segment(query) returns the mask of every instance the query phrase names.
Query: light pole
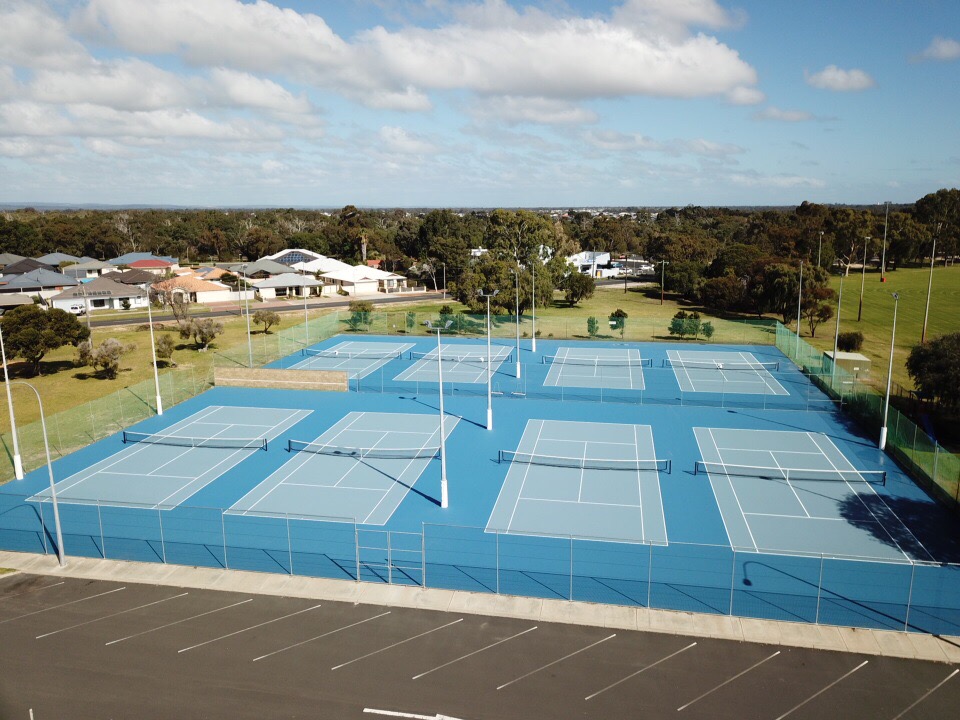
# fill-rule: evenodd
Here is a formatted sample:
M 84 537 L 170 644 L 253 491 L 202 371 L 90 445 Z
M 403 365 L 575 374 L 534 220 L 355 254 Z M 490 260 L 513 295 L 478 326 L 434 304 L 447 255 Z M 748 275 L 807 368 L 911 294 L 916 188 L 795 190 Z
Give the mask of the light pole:
M 36 396 L 39 408 L 49 479 L 52 504 L 53 504 L 54 517 L 57 541 L 57 550 L 58 562 L 61 568 L 65 565 L 65 558 L 63 548 L 62 533 L 52 465 L 50 456 L 48 439 L 42 402 L 39 394 L 35 387 L 29 383 L 22 381 L 13 381 L 13 384 L 23 385 L 31 389 Z
M 819 231 L 818 251 L 817 260 L 817 266 L 820 267 L 821 265 L 821 256 L 822 242 L 824 231 Z
M 803 260 L 800 261 L 799 283 L 797 313 L 797 326 L 795 350 L 795 358 L 799 358 L 800 333 L 802 296 L 803 282 Z
M 536 285 L 535 281 L 536 271 L 536 263 L 531 265 L 532 283 L 532 339 L 531 348 L 532 352 L 536 352 Z M 539 253 L 538 255 L 537 261 L 539 261 Z
M 443 299 L 446 300 L 446 265 L 447 264 L 443 263 Z
M 886 207 L 885 212 L 884 231 L 881 261 L 881 281 L 882 283 L 886 281 L 885 274 L 885 256 L 887 237 L 888 222 L 890 201 L 885 201 L 885 205 Z
M 90 314 L 90 309 L 87 295 L 85 290 L 85 286 L 81 280 L 80 288 L 84 301 L 84 313 L 88 330 L 90 334 L 89 337 L 92 348 L 92 330 Z
M 498 294 L 498 289 L 490 293 L 485 293 L 482 291 L 478 291 L 478 296 L 486 298 L 487 304 L 487 410 L 487 417 L 486 430 L 492 430 L 493 422 L 492 399 L 492 363 L 491 340 L 491 312 L 490 300 Z
M 246 281 L 245 273 L 248 265 L 245 262 L 241 267 L 243 285 L 247 286 L 246 291 L 240 290 L 243 295 L 245 307 L 248 353 L 248 367 L 252 369 L 254 365 L 253 360 L 252 343 L 250 323 L 249 304 L 249 287 Z M 240 287 L 240 282 L 238 279 L 238 290 Z
M 434 326 L 429 319 L 423 322 L 428 329 L 437 333 L 438 384 L 439 388 L 440 440 L 441 484 L 441 508 L 446 509 L 448 505 L 448 489 L 446 467 L 443 389 L 442 370 L 442 353 L 440 339 L 440 333 L 450 327 L 453 321 L 448 321 L 443 325 Z
M 152 319 L 151 299 L 148 292 L 147 296 L 148 322 L 150 335 L 152 360 L 156 395 L 156 407 L 158 415 L 162 415 L 163 411 L 158 372 L 155 342 L 154 335 L 154 329 Z
M 22 480 L 24 475 L 21 456 L 19 450 L 18 438 L 15 421 L 14 411 L 10 386 L 7 363 L 3 341 L 2 328 L 0 328 L 0 357 L 2 360 L 5 386 L 10 418 L 11 432 L 13 443 L 13 457 L 15 476 L 16 480 Z
M 520 344 L 520 321 L 519 298 L 519 282 L 520 278 L 519 265 L 517 268 L 510 271 L 515 274 L 516 292 L 516 349 L 517 353 L 516 364 L 516 378 L 521 379 Z
M 937 232 L 934 234 L 931 255 L 931 260 L 928 284 L 928 289 L 926 301 L 924 319 L 921 338 L 921 344 L 925 343 L 925 338 L 929 311 L 932 286 L 933 272 L 935 261 L 936 243 L 941 227 L 941 223 L 937 223 Z
M 895 301 L 891 338 L 891 342 L 885 402 L 884 407 L 883 422 L 880 432 L 879 447 L 880 451 L 885 449 L 887 434 L 887 424 L 891 387 L 895 337 L 897 313 L 899 296 L 895 291 L 892 295 Z
M 859 300 L 858 316 L 857 321 L 860 322 L 862 317 L 863 298 L 865 279 L 865 271 L 867 259 L 867 249 L 871 237 L 866 235 L 864 245 L 864 252 L 862 265 L 860 297 Z
M 662 268 L 661 273 L 661 291 L 660 306 L 664 305 L 665 276 L 665 265 L 670 263 L 666 260 L 662 260 L 658 262 L 660 263 Z
M 837 362 L 838 342 L 840 323 L 843 282 L 844 275 L 841 272 L 836 319 L 835 340 L 832 359 L 831 388 L 835 388 L 835 381 Z

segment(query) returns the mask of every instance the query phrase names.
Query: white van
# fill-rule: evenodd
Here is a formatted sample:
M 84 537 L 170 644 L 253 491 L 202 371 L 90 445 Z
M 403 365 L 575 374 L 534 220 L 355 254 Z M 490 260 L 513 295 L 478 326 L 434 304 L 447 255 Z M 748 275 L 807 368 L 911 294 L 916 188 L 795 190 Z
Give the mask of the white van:
M 70 305 L 67 309 L 68 312 L 75 315 L 86 315 L 86 310 L 85 305 L 81 303 Z

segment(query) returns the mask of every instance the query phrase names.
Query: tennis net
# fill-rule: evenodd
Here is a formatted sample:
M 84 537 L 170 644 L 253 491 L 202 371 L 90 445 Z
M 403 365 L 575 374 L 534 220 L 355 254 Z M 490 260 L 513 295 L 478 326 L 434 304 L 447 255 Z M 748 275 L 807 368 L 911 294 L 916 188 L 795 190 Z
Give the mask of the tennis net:
M 439 456 L 439 447 L 407 448 L 368 448 L 337 446 L 322 443 L 294 440 L 290 439 L 287 445 L 288 452 L 307 452 L 316 454 L 357 459 L 431 459 Z
M 657 471 L 669 474 L 672 469 L 672 461 L 668 459 L 641 460 L 637 459 L 612 459 L 554 456 L 505 450 L 499 450 L 498 462 L 502 463 L 506 462 L 564 468 L 602 470 L 629 471 Z
M 544 355 L 542 358 L 542 364 L 548 364 L 596 367 L 652 367 L 652 358 L 631 357 L 621 358 L 590 358 L 563 356 L 554 356 Z
M 392 359 L 402 357 L 402 351 L 397 350 L 389 351 L 365 351 L 361 350 L 355 351 L 318 350 L 307 348 L 301 348 L 301 355 L 308 357 L 312 357 L 350 359 L 358 358 L 363 359 Z
M 444 352 L 440 358 L 442 362 L 472 363 L 477 363 L 486 364 L 487 360 L 486 354 L 466 354 L 462 355 L 456 354 L 452 354 Z M 437 358 L 436 350 L 428 352 L 422 352 L 410 351 L 410 360 L 427 360 L 436 362 Z M 492 363 L 508 363 L 513 361 L 513 356 L 512 354 L 505 356 L 492 355 L 491 359 Z
M 705 473 L 729 476 L 750 477 L 773 480 L 800 481 L 816 481 L 848 483 L 864 483 L 882 486 L 886 484 L 886 471 L 847 470 L 829 469 L 805 469 L 734 465 L 717 462 L 695 461 L 695 474 Z
M 191 437 L 123 431 L 121 441 L 125 444 L 139 443 L 194 448 L 234 449 L 268 449 L 268 442 L 267 438 Z
M 663 367 L 672 368 L 699 369 L 722 370 L 764 370 L 772 372 L 778 371 L 780 367 L 780 362 L 741 362 L 707 361 L 676 360 L 667 358 L 663 360 Z

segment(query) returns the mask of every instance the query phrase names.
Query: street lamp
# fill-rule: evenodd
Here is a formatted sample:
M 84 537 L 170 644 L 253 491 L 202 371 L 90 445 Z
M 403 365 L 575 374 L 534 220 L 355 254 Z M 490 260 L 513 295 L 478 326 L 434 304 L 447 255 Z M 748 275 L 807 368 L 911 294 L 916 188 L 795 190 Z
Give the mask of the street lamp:
M 884 232 L 882 249 L 881 266 L 881 282 L 886 282 L 885 273 L 885 256 L 887 237 L 888 222 L 890 201 L 885 201 L 886 210 L 885 211 Z
M 245 294 L 240 288 L 241 279 L 238 279 L 238 291 L 243 295 L 245 306 L 246 325 L 247 333 L 248 355 L 248 367 L 253 368 L 252 338 L 251 335 L 249 307 L 249 286 Z M 241 267 L 243 285 L 247 285 L 245 273 L 247 268 L 247 263 L 244 263 Z
M 665 269 L 665 265 L 670 263 L 666 260 L 662 260 L 658 262 L 662 265 L 661 276 L 661 296 L 660 301 L 661 307 L 664 303 Z
M 518 267 L 510 271 L 515 275 L 516 291 L 516 341 L 516 349 L 517 353 L 516 364 L 516 377 L 519 381 L 521 377 L 520 346 L 520 320 L 519 297 L 519 288 L 520 272 Z
M 148 322 L 150 335 L 154 380 L 155 380 L 156 404 L 157 414 L 162 416 L 163 412 L 158 372 L 155 342 L 154 335 L 154 328 L 152 320 L 152 316 L 151 299 L 148 292 L 147 296 Z
M 857 322 L 860 322 L 862 317 L 863 298 L 865 279 L 865 271 L 867 259 L 867 250 L 870 239 L 871 241 L 871 236 L 865 236 L 864 251 L 861 277 L 862 275 Z
M 800 329 L 801 321 L 802 289 L 803 289 L 803 260 L 800 261 L 799 287 L 798 294 L 797 317 L 797 325 L 795 351 L 795 358 L 799 358 L 799 350 L 801 327 Z
M 832 360 L 831 388 L 835 390 L 835 380 L 837 363 L 838 343 L 840 324 L 842 298 L 843 280 L 844 276 L 841 272 L 840 277 L 840 281 L 836 319 L 835 341 L 834 346 Z
M 933 238 L 933 243 L 931 253 L 931 260 L 928 284 L 928 289 L 926 301 L 924 319 L 921 338 L 921 344 L 925 343 L 925 337 L 926 333 L 932 287 L 933 271 L 935 262 L 936 246 L 937 239 L 942 224 L 938 222 L 936 232 Z
M 491 341 L 491 319 L 490 300 L 498 294 L 499 290 L 488 293 L 478 290 L 478 296 L 485 298 L 487 302 L 487 401 L 487 417 L 486 430 L 492 430 L 493 423 L 492 400 L 492 364 Z
M 884 410 L 882 426 L 880 432 L 879 447 L 880 451 L 885 449 L 887 434 L 887 422 L 891 389 L 892 373 L 897 312 L 899 298 L 899 294 L 895 292 L 892 295 L 895 301 L 891 338 L 891 342 Z
M 7 363 L 3 341 L 2 328 L 0 328 L 0 357 L 2 360 L 7 400 L 10 418 L 11 432 L 13 443 L 13 457 L 15 476 L 16 480 L 22 480 L 24 475 L 21 456 L 19 450 L 18 438 L 15 421 L 14 411 L 10 386 Z
M 51 497 L 53 506 L 57 543 L 57 550 L 58 562 L 61 568 L 65 565 L 65 559 L 63 547 L 62 533 L 52 465 L 49 448 L 48 439 L 42 402 L 39 394 L 35 387 L 29 383 L 22 381 L 13 381 L 12 384 L 22 385 L 31 389 L 36 396 L 39 408 L 49 478 Z
M 439 410 L 440 418 L 439 422 L 440 442 L 441 482 L 441 508 L 446 509 L 448 505 L 448 491 L 446 467 L 443 390 L 442 369 L 442 353 L 440 339 L 440 333 L 450 327 L 453 321 L 449 320 L 443 325 L 434 326 L 429 319 L 423 322 L 428 329 L 437 333 L 438 382 L 439 390 Z

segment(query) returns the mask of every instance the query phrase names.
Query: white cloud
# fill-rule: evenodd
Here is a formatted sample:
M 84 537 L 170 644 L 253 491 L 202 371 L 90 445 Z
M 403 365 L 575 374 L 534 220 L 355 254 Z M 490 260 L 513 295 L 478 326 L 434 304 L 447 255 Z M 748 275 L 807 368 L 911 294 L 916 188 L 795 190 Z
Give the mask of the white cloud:
M 392 154 L 415 155 L 423 155 L 434 154 L 438 150 L 437 146 L 402 128 L 393 126 L 383 126 L 379 133 L 379 138 L 385 151 Z
M 834 65 L 829 65 L 820 72 L 809 74 L 805 73 L 807 83 L 813 87 L 840 92 L 853 92 L 865 90 L 874 86 L 875 82 L 869 74 L 859 69 L 844 70 Z
M 30 84 L 32 98 L 38 101 L 54 104 L 67 104 L 88 103 L 106 106 L 120 110 L 157 110 L 174 106 L 180 107 L 190 104 L 194 96 L 180 77 L 139 59 L 133 58 L 107 62 L 92 62 L 81 69 L 42 69 L 36 72 Z
M 67 141 L 57 140 L 52 142 L 48 139 L 40 140 L 36 138 L 15 137 L 13 138 L 0 138 L 0 157 L 15 158 L 47 158 L 73 152 L 72 146 Z
M 761 110 L 754 114 L 754 118 L 762 120 L 767 120 L 787 122 L 800 122 L 809 121 L 814 119 L 814 115 L 808 112 L 799 110 L 785 110 L 772 106 L 770 106 Z
M 471 114 L 478 119 L 493 118 L 510 125 L 526 123 L 554 125 L 577 124 L 587 124 L 596 122 L 598 118 L 595 112 L 567 101 L 547 98 L 505 96 L 503 97 L 487 97 L 476 100 L 471 109 Z
M 726 96 L 728 102 L 734 105 L 753 105 L 761 103 L 766 99 L 766 95 L 762 91 L 757 88 L 752 87 L 738 86 L 727 92 Z
M 7 101 L 12 99 L 21 93 L 22 88 L 16 78 L 12 67 L 8 66 L 0 66 L 0 102 Z
M 936 61 L 948 61 L 960 59 L 960 42 L 953 39 L 938 36 L 933 38 L 929 46 L 920 53 L 912 58 L 915 61 L 931 60 Z
M 676 144 L 677 150 L 690 154 L 717 159 L 726 159 L 733 155 L 741 154 L 745 152 L 744 148 L 734 144 L 718 143 L 704 139 L 687 140 L 679 141 Z
M 820 188 L 825 187 L 826 183 L 820 179 L 796 175 L 786 174 L 771 175 L 755 172 L 743 173 L 730 174 L 726 176 L 729 181 L 741 186 L 752 187 L 799 188 Z
M 601 150 L 614 151 L 650 151 L 663 149 L 659 143 L 638 133 L 623 133 L 611 130 L 591 130 L 584 134 L 584 139 L 592 146 Z
M 62 19 L 52 12 L 43 0 L 5 0 L 0 6 L 0 60 L 11 64 L 36 68 L 71 68 L 88 61 L 89 55 L 80 43 L 70 37 L 66 26 Z
M 248 73 L 236 71 L 221 67 L 213 69 L 210 74 L 210 95 L 214 98 L 219 98 L 224 104 L 238 107 L 257 108 L 284 113 L 305 114 L 313 112 L 312 105 L 305 95 L 296 96 L 280 85 L 270 80 L 257 77 Z

